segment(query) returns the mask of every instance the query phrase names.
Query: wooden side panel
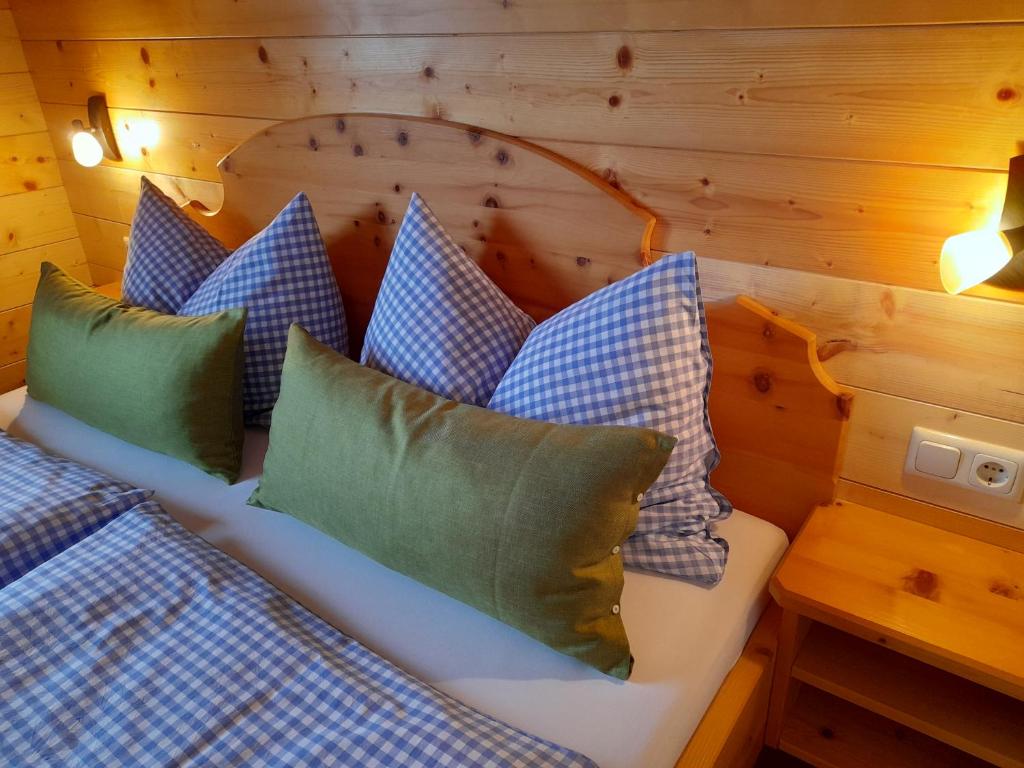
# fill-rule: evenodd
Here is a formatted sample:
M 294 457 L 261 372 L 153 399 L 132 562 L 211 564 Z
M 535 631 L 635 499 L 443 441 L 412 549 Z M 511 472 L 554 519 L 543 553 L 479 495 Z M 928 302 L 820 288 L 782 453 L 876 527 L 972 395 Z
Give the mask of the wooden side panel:
M 897 161 L 1002 169 L 1018 149 L 1022 87 L 1006 79 L 1020 68 L 1021 28 L 1014 26 L 721 31 L 614 34 L 235 39 L 27 42 L 24 49 L 42 102 L 84 104 L 91 93 L 105 92 L 112 107 L 285 119 L 332 112 L 379 111 L 450 119 L 529 138 L 757 153 Z
M 851 395 L 836 384 L 818 364 L 814 334 L 780 319 L 754 301 L 741 297 L 737 302 L 708 307 L 708 326 L 715 367 L 709 404 L 710 416 L 722 455 L 721 465 L 712 475 L 712 483 L 739 508 L 769 520 L 794 537 L 812 508 L 833 499 L 844 437 L 851 410 Z
M 185 0 L 93 0 L 13 0 L 25 39 L 135 38 L 186 37 L 202 35 L 231 36 L 291 36 L 377 34 L 595 31 L 747 27 L 797 27 L 1023 20 L 1024 14 L 1013 0 L 982 0 L 973 3 L 920 0 L 807 3 L 801 0 L 709 2 L 705 0 L 630 0 L 517 0 L 513 2 L 478 2 L 471 0 L 395 0 L 291 0 L 286 5 L 276 0 L 248 0 L 245 4 L 220 0 L 198 3 Z

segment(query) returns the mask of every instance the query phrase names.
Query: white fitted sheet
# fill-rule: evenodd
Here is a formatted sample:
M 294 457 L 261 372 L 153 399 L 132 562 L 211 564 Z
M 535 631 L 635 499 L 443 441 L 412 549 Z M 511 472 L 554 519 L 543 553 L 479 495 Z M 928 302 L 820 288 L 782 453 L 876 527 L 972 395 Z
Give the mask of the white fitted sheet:
M 286 515 L 247 506 L 245 501 L 255 486 L 266 448 L 265 432 L 248 432 L 243 480 L 231 487 L 184 463 L 127 444 L 26 397 L 23 389 L 0 396 L 0 426 L 49 450 L 156 492 L 156 498 L 182 523 L 249 566 L 319 615 L 420 679 L 474 707 L 529 732 L 584 753 L 605 768 L 656 768 L 674 765 L 767 604 L 766 584 L 787 544 L 785 533 L 771 524 L 738 511 L 719 527 L 730 544 L 730 560 L 723 581 L 713 590 L 642 572 L 627 572 L 621 610 L 636 661 L 630 681 L 614 681 L 475 610 L 388 569 Z

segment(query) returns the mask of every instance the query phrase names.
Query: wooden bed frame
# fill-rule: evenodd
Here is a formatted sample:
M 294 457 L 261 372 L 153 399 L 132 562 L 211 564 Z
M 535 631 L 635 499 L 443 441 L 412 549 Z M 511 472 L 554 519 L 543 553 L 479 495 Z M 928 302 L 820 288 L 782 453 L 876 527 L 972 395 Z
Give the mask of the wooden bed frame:
M 272 125 L 239 146 L 220 162 L 225 204 L 214 214 L 193 203 L 190 212 L 229 246 L 237 246 L 262 227 L 300 190 L 308 193 L 343 294 L 354 355 L 359 348 L 404 210 L 413 190 L 422 195 L 450 233 L 516 303 L 539 320 L 650 263 L 655 217 L 615 185 L 547 150 L 512 137 L 445 121 L 392 115 L 348 114 L 308 118 Z M 711 419 L 723 458 L 711 481 L 741 509 L 775 523 L 793 537 L 814 506 L 832 501 L 852 399 L 821 369 L 813 334 L 743 296 L 734 301 L 706 307 L 715 368 L 710 399 Z M 751 765 L 762 747 L 779 614 L 773 605 L 762 618 L 677 764 L 678 768 L 735 768 Z

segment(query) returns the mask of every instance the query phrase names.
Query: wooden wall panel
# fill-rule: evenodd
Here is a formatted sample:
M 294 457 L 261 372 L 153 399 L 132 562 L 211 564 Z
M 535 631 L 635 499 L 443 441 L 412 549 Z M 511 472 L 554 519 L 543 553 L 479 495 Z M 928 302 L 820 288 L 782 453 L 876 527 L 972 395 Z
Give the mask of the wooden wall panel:
M 62 183 L 57 165 L 53 146 L 47 133 L 32 133 L 0 137 L 0 196 L 61 186 Z
M 37 247 L 76 237 L 75 227 L 67 197 L 62 188 L 54 188 L 0 197 L 0 256 L 19 250 Z
M 19 72 L 26 72 L 27 68 L 18 34 L 11 11 L 0 9 L 0 73 Z
M 119 273 L 123 270 L 126 254 L 126 240 L 130 229 L 128 224 L 75 213 L 74 217 L 78 233 L 84 249 L 93 267 L 100 266 Z M 98 284 L 111 281 L 97 279 Z
M 718 28 L 842 26 L 858 25 L 921 24 L 1024 20 L 1024 12 L 1017 0 L 977 0 L 973 2 L 935 2 L 931 0 L 871 0 L 809 3 L 804 0 L 580 0 L 518 0 L 502 2 L 466 2 L 462 0 L 252 0 L 242 3 L 226 0 L 132 0 L 13 0 L 25 39 L 144 38 L 211 36 L 312 36 L 319 35 L 523 32 L 560 32 Z
M 0 312 L 0 365 L 11 365 L 24 359 L 31 319 L 31 305 L 27 305 Z
M 1005 172 L 881 163 L 855 163 L 807 158 L 741 155 L 676 149 L 647 148 L 546 140 L 542 144 L 614 181 L 659 217 L 653 246 L 668 251 L 698 249 L 703 256 L 819 272 L 835 276 L 940 290 L 936 256 L 947 233 L 976 228 L 998 217 L 1005 187 Z M 259 119 L 113 109 L 111 115 L 125 161 L 104 165 L 209 181 L 221 180 L 215 163 L 237 145 L 272 122 Z M 61 137 L 73 119 L 85 119 L 85 107 L 49 104 L 43 106 L 61 160 L 71 161 L 70 144 Z M 137 137 L 146 133 L 154 140 L 142 145 Z
M 525 137 L 712 150 L 918 162 L 1002 169 L 1017 147 L 1021 114 L 1021 28 L 996 26 L 727 31 L 609 34 L 177 40 L 173 41 L 26 42 L 26 53 L 42 102 L 84 104 L 90 93 L 106 91 L 111 106 L 282 119 L 341 111 L 378 111 L 441 117 Z
M 784 316 L 812 329 L 817 335 L 825 368 L 839 383 L 1015 421 L 1024 420 L 1024 306 L 819 276 L 811 273 L 745 265 L 715 260 L 700 260 L 701 282 L 706 297 L 722 298 L 738 293 L 749 294 Z
M 855 391 L 856 416 L 850 423 L 842 475 L 866 485 L 951 508 L 976 513 L 984 511 L 1001 521 L 1019 528 L 1024 527 L 1024 508 L 1019 500 L 1007 501 L 999 497 L 973 493 L 951 485 L 933 483 L 924 478 L 903 475 L 902 469 L 910 433 L 915 425 L 1010 446 L 1024 446 L 1024 423 L 991 419 L 960 410 L 934 407 L 913 400 L 865 390 Z
M 83 282 L 91 282 L 91 274 L 62 183 L 53 145 L 29 74 L 12 14 L 6 2 L 0 2 L 0 393 L 23 384 L 30 307 L 42 261 L 52 261 Z
M 12 4 L 44 110 L 15 119 L 0 110 L 0 133 L 24 133 L 23 124 L 47 125 L 94 280 L 117 280 L 141 171 L 181 202 L 192 198 L 215 210 L 223 199 L 215 162 L 228 150 L 273 121 L 328 112 L 360 110 L 446 117 L 534 140 L 612 180 L 659 216 L 654 245 L 663 251 L 694 249 L 701 255 L 702 283 L 709 299 L 747 293 L 818 333 L 826 368 L 838 381 L 858 389 L 843 477 L 847 486 L 927 499 L 970 512 L 972 499 L 906 484 L 900 469 L 911 425 L 938 425 L 983 439 L 1021 442 L 1024 417 L 1024 294 L 997 294 L 1001 301 L 943 294 L 936 279 L 939 247 L 950 233 L 983 225 L 998 216 L 1008 158 L 1024 149 L 1024 5 L 1000 0 L 924 0 L 815 3 L 759 0 L 518 0 L 470 4 L 460 0 L 293 0 L 207 0 L 15 0 Z M 94 92 L 107 93 L 125 162 L 84 170 L 70 161 L 67 130 Z M 585 268 L 609 272 L 609 266 L 593 261 Z
M 130 169 L 109 167 L 83 168 L 72 161 L 61 160 L 57 163 L 67 186 L 72 208 L 75 213 L 129 225 L 137 203 L 142 173 Z M 223 200 L 221 184 L 212 182 L 156 173 L 144 174 L 166 193 L 181 204 L 193 199 L 211 210 L 218 210 Z
M 122 154 L 122 162 L 102 160 L 105 167 L 127 168 L 216 182 L 222 181 L 216 164 L 233 149 L 258 131 L 271 125 L 276 121 L 266 119 L 110 108 L 110 114 L 115 136 Z M 87 111 L 84 105 L 43 104 L 43 114 L 51 130 L 59 159 L 72 161 L 70 143 L 67 139 L 67 132 L 73 120 L 87 120 Z
M 47 130 L 39 103 L 36 97 L 31 76 L 26 72 L 0 74 L 0 136 L 7 136 L 19 134 L 36 133 Z
M 14 252 L 0 256 L 0 311 L 31 303 L 39 276 L 39 265 L 44 261 L 52 262 L 66 271 L 77 279 L 88 284 L 91 278 L 82 244 L 78 237 L 73 238 Z

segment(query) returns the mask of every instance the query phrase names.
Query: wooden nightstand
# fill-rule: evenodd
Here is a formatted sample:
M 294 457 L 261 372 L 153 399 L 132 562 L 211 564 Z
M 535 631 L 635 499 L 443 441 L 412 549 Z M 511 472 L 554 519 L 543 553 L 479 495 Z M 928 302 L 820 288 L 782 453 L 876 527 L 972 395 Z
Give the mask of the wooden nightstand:
M 848 502 L 840 502 L 814 511 L 772 579 L 771 592 L 784 611 L 765 743 L 819 766 L 937 767 L 981 765 L 1024 766 L 1024 554 Z

